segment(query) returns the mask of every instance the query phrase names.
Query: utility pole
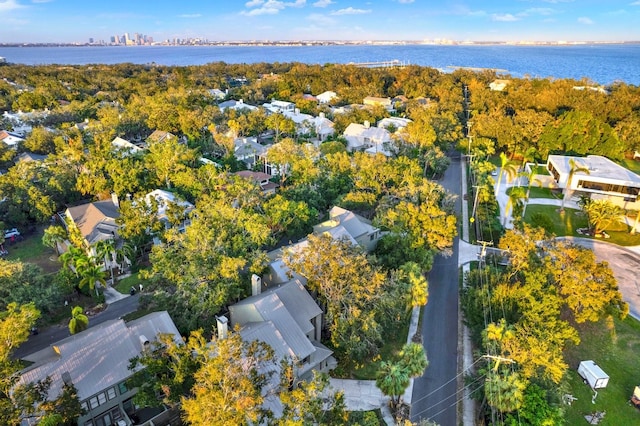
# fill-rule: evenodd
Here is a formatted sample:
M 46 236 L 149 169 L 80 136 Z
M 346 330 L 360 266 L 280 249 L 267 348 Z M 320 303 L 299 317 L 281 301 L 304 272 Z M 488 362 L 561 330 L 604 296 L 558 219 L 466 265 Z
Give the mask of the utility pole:
M 493 246 L 493 241 L 488 241 L 490 242 L 478 240 L 477 239 L 476 243 L 482 244 L 482 248 L 480 253 L 479 255 L 479 259 L 480 263 L 483 263 L 485 259 L 486 255 L 486 247 L 489 246 Z
M 496 372 L 500 364 L 500 362 L 511 363 L 515 363 L 515 361 L 511 359 L 503 357 L 492 355 L 486 354 L 488 355 L 482 355 L 483 358 L 486 358 L 491 359 L 496 361 L 496 366 L 492 369 Z

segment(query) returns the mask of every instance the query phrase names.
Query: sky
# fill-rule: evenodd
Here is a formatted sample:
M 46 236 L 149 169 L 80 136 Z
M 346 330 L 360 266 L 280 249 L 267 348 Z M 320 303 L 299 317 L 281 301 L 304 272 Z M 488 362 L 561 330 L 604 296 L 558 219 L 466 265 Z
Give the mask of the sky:
M 180 0 L 176 1 L 156 0 L 0 0 L 0 43 L 24 43 L 43 42 L 86 43 L 91 38 L 108 42 L 111 36 L 139 33 L 151 36 L 156 41 L 178 38 L 202 38 L 215 41 L 288 40 L 411 40 L 415 41 L 444 39 L 462 41 L 640 41 L 640 0 L 369 0 L 246 0 Z

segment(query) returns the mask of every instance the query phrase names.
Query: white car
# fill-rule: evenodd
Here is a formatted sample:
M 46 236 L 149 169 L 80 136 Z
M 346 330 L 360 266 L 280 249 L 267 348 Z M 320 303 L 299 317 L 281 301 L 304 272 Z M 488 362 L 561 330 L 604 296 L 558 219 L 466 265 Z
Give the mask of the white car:
M 496 176 L 498 175 L 498 171 L 494 169 L 491 173 L 491 176 Z
M 13 237 L 17 237 L 21 235 L 19 231 L 15 228 L 11 228 L 13 229 L 6 230 L 4 235 L 5 239 L 9 239 Z

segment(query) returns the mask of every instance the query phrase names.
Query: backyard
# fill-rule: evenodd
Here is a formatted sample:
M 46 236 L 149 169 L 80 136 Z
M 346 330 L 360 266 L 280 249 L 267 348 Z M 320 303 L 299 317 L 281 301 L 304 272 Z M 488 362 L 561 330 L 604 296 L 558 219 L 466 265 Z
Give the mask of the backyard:
M 57 254 L 54 249 L 47 247 L 42 244 L 42 231 L 38 230 L 29 235 L 24 235 L 24 239 L 20 241 L 12 243 L 5 242 L 5 247 L 9 253 L 6 258 L 8 260 L 17 260 L 32 263 L 38 265 L 46 273 L 52 273 L 57 272 L 60 268 L 60 263 L 57 259 Z
M 582 341 L 580 345 L 568 348 L 565 352 L 570 368 L 568 379 L 571 394 L 577 399 L 566 410 L 566 423 L 572 425 L 586 424 L 584 416 L 598 412 L 607 412 L 599 425 L 623 425 L 640 424 L 640 411 L 628 402 L 636 385 L 640 385 L 640 363 L 638 363 L 638 352 L 640 348 L 640 322 L 628 316 L 625 320 L 601 321 L 594 324 L 588 323 L 577 326 Z M 610 377 L 607 388 L 599 389 L 593 404 L 592 402 L 593 392 L 577 373 L 579 362 L 592 359 Z

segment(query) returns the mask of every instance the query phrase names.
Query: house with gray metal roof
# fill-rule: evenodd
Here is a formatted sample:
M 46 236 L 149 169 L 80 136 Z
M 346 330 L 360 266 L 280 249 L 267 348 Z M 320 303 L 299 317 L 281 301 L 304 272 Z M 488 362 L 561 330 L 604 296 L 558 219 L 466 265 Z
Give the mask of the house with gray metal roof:
M 176 342 L 182 343 L 180 335 L 169 314 L 165 311 L 152 313 L 138 319 L 126 323 L 121 319 L 107 321 L 57 342 L 45 349 L 25 357 L 25 361 L 34 362 L 22 372 L 18 383 L 30 383 L 50 377 L 52 381 L 48 395 L 49 400 L 55 400 L 61 392 L 65 382 L 71 382 L 76 387 L 81 405 L 85 412 L 77 423 L 82 426 L 100 426 L 116 424 L 133 425 L 131 417 L 136 415 L 137 409 L 132 401 L 137 389 L 128 389 L 125 382 L 133 374 L 128 368 L 130 359 L 140 355 L 159 334 L 171 334 Z
M 260 278 L 255 274 L 252 278 L 252 296 L 245 299 L 229 307 L 231 326 L 240 325 L 240 335 L 247 341 L 260 340 L 270 345 L 274 350 L 278 359 L 288 358 L 297 361 L 296 375 L 297 379 L 310 378 L 313 370 L 325 371 L 333 367 L 335 361 L 330 350 L 320 343 L 322 322 L 322 311 L 298 278 L 264 289 Z
M 335 239 L 346 238 L 359 244 L 368 252 L 374 249 L 382 235 L 381 230 L 373 226 L 370 221 L 350 211 L 337 206 L 334 206 L 329 212 L 329 219 L 313 227 L 314 234 L 319 235 L 325 233 L 329 233 Z

